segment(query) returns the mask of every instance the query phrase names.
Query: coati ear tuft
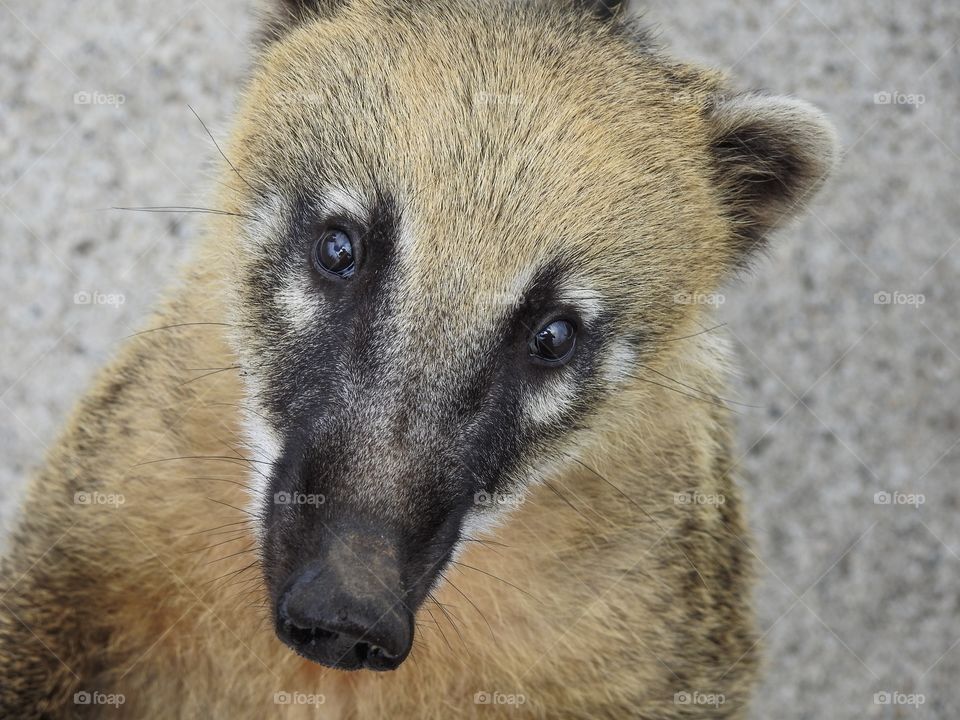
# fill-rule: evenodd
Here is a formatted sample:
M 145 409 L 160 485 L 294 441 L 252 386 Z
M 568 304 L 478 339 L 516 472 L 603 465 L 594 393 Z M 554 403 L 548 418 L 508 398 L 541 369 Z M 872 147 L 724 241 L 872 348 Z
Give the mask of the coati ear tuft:
M 331 15 L 340 8 L 349 4 L 350 0 L 261 0 L 260 4 L 261 12 L 264 18 L 261 35 L 264 42 L 269 43 L 281 38 L 292 29 L 314 19 Z
M 764 239 L 766 235 L 796 215 L 814 195 L 835 165 L 838 152 L 838 138 L 832 125 L 816 107 L 797 99 L 756 94 L 744 94 L 718 100 L 708 107 L 707 112 L 717 178 L 737 236 L 744 245 L 745 255 Z

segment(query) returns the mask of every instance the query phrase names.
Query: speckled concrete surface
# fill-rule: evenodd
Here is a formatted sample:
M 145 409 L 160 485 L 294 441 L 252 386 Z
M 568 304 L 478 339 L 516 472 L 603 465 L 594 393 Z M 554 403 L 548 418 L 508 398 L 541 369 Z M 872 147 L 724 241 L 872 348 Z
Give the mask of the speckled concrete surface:
M 960 173 L 960 5 L 950 0 L 834 2 L 830 0 L 713 0 L 685 3 L 650 0 L 646 16 L 677 55 L 732 70 L 747 85 L 792 93 L 820 104 L 837 123 L 846 151 L 844 164 L 809 216 L 783 234 L 749 283 L 727 289 L 721 311 L 741 360 L 740 397 L 761 409 L 743 408 L 739 417 L 743 474 L 752 509 L 762 576 L 757 594 L 768 664 L 753 710 L 757 719 L 960 718 L 960 540 L 958 472 L 960 468 L 960 327 L 954 313 L 960 302 L 960 203 L 956 200 Z M 202 204 L 212 149 L 188 104 L 216 129 L 224 127 L 244 68 L 252 15 L 242 0 L 78 0 L 71 3 L 0 0 L 0 313 L 0 443 L 6 461 L 0 469 L 0 521 L 8 528 L 22 485 L 95 369 L 139 323 L 186 254 L 197 218 L 109 212 L 107 206 Z M 874 502 L 879 492 L 923 494 L 919 508 Z M 922 694 L 923 704 L 911 705 L 875 702 L 875 693 Z M 85 292 L 124 302 L 77 304 L 74 295 Z

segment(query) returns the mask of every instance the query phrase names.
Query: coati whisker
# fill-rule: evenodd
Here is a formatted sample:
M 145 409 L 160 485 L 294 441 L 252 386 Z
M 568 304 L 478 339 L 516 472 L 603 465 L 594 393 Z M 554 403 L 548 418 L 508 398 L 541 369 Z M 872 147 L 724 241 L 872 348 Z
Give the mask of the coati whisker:
M 455 632 L 463 647 L 468 648 L 467 644 L 460 630 L 459 626 L 455 623 L 451 612 L 456 609 L 453 606 L 440 603 L 428 593 L 427 597 L 431 599 L 441 612 L 450 626 Z
M 486 617 L 475 603 L 462 591 L 452 581 L 449 576 L 445 576 L 444 580 L 474 608 L 484 621 L 490 633 L 492 639 L 496 642 L 496 637 L 490 624 Z
M 237 217 L 254 222 L 258 221 L 255 217 L 244 214 L 221 210 L 206 208 L 183 206 L 112 206 L 109 210 L 132 212 L 157 213 L 190 214 L 201 214 L 233 217 Z
M 249 534 L 245 533 L 239 535 L 236 537 L 218 542 L 204 547 L 185 551 L 185 554 L 194 554 L 206 551 L 220 546 L 249 538 Z
M 558 477 L 555 481 L 560 484 L 566 492 L 569 492 L 582 506 L 586 508 L 598 518 L 606 525 L 610 525 L 613 524 L 610 517 L 598 511 L 589 503 L 578 495 L 571 489 L 562 483 Z M 599 526 L 595 524 L 594 527 L 599 530 Z
M 178 323 L 140 331 L 125 337 L 128 339 L 160 331 L 182 328 L 186 327 L 205 326 L 228 327 L 233 328 L 238 326 L 229 323 L 215 322 L 188 322 L 184 323 Z
M 678 388 L 657 381 L 630 374 L 628 377 L 632 379 L 666 389 L 679 395 L 690 399 L 720 408 L 735 414 L 740 414 L 736 411 L 731 409 L 722 402 L 683 391 Z
M 206 539 L 212 539 L 218 537 L 222 537 L 226 535 L 234 535 L 233 540 L 241 539 L 243 538 L 252 536 L 253 532 L 250 528 L 241 528 L 239 529 L 227 530 L 209 534 Z
M 270 422 L 268 418 L 253 408 L 246 404 L 221 402 L 209 403 L 213 407 L 218 406 L 227 407 L 231 407 L 245 411 L 257 417 L 266 422 Z
M 753 409 L 766 409 L 761 406 L 754 405 L 722 397 L 708 391 L 700 389 L 675 379 L 647 365 L 641 363 L 639 366 L 648 371 L 658 375 L 685 388 L 713 399 L 725 405 L 736 405 Z
M 265 461 L 227 456 L 201 455 L 194 455 L 192 456 L 181 456 L 165 458 L 142 462 L 132 466 L 131 469 L 167 462 L 180 461 L 206 461 L 223 462 L 244 467 L 247 467 L 256 472 L 260 471 L 252 465 L 256 463 L 271 464 Z
M 674 342 L 696 338 L 709 333 L 726 327 L 728 323 L 724 322 L 713 326 L 692 334 L 674 338 L 667 338 L 662 341 L 664 342 Z
M 233 577 L 239 574 L 246 572 L 259 565 L 259 560 L 257 560 L 244 567 L 226 574 L 214 578 L 203 583 L 201 586 L 212 585 L 210 589 L 211 593 L 215 589 L 219 590 L 223 588 L 223 585 L 214 585 L 218 581 Z
M 189 108 L 201 125 L 216 148 L 221 157 L 226 161 L 229 166 L 240 180 L 256 195 L 256 192 L 253 187 L 241 174 L 233 163 L 224 152 L 210 130 L 193 107 L 188 105 Z
M 594 521 L 589 518 L 578 508 L 552 485 L 548 480 L 544 479 L 541 483 L 545 486 L 561 499 L 566 504 L 586 521 L 589 525 L 595 529 L 598 529 L 598 525 Z
M 214 498 L 207 497 L 206 500 L 219 504 L 237 511 L 245 514 L 251 517 L 256 517 L 253 513 L 225 502 L 218 500 Z
M 180 383 L 181 387 L 206 378 L 226 372 L 237 371 L 242 371 L 242 366 L 237 365 L 225 368 L 222 368 L 207 372 L 199 376 Z
M 541 604 L 542 604 L 542 601 L 531 593 L 508 581 L 491 573 L 459 561 L 458 561 L 452 559 L 448 561 L 453 565 L 466 568 L 482 574 L 505 584 L 520 592 Z
M 431 620 L 441 636 L 449 652 L 453 653 L 453 649 L 439 624 L 434 617 L 429 607 L 423 606 L 423 610 L 430 616 Z M 428 598 L 436 603 L 435 599 L 431 598 L 428 593 Z
M 182 537 L 191 537 L 191 536 L 207 534 L 224 528 L 236 525 L 245 525 L 249 526 L 250 520 L 245 519 L 214 527 L 208 530 L 204 530 L 188 533 L 187 533 Z
M 250 492 L 251 488 L 250 485 L 231 478 L 212 476 L 192 476 L 190 477 L 186 477 L 187 480 L 204 481 L 225 482 L 242 488 Z
M 248 554 L 252 552 L 256 552 L 256 545 L 255 543 L 240 551 L 218 558 L 212 559 L 205 564 L 212 564 L 220 562 L 224 560 L 239 556 Z
M 575 463 L 576 462 L 615 489 L 620 495 L 626 499 L 638 509 L 663 533 L 662 537 L 668 540 L 672 546 L 682 554 L 686 561 L 696 573 L 704 587 L 709 590 L 705 579 L 700 571 L 693 562 L 685 551 L 674 543 L 670 536 L 671 533 L 663 528 L 659 521 L 640 504 L 607 479 L 605 476 L 579 459 L 574 458 Z
M 495 554 L 503 558 L 503 554 L 493 545 L 483 540 L 473 538 L 465 537 L 461 537 L 460 540 L 462 542 L 466 542 L 477 543 L 488 549 Z

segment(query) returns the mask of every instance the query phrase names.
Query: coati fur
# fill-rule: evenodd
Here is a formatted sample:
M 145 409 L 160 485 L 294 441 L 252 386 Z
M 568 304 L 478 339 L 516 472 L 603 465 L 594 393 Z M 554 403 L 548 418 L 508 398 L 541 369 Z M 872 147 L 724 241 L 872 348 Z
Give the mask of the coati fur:
M 770 233 L 800 211 L 833 167 L 837 139 L 823 115 L 802 101 L 739 90 L 719 73 L 670 60 L 616 2 L 557 0 L 272 0 L 230 138 L 223 146 L 219 189 L 195 255 L 157 313 L 102 371 L 29 487 L 0 580 L 0 715 L 7 718 L 128 717 L 448 718 L 452 717 L 743 718 L 759 657 L 751 609 L 752 557 L 724 397 L 728 355 L 713 326 L 708 295 L 757 255 Z M 306 568 L 324 578 L 310 597 L 341 590 L 361 599 L 391 591 L 401 654 L 352 635 L 342 662 L 311 655 L 340 631 L 282 641 L 291 580 Z M 542 349 L 573 331 L 576 345 L 562 363 Z M 349 275 L 328 267 L 344 257 L 354 263 Z

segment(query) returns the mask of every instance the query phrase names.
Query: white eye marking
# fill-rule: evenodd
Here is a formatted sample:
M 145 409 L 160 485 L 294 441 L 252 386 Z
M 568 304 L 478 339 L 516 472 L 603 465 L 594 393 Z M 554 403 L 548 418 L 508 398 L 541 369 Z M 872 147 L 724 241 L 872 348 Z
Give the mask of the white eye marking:
M 326 213 L 345 215 L 353 219 L 360 220 L 366 216 L 365 205 L 361 193 L 355 190 L 334 186 L 326 189 L 321 195 L 321 206 Z
M 575 285 L 571 283 L 562 285 L 558 290 L 558 296 L 561 301 L 577 308 L 585 324 L 589 325 L 600 317 L 603 307 L 599 294 L 588 285 Z
M 553 372 L 551 377 L 547 378 L 533 393 L 525 399 L 523 413 L 528 420 L 537 424 L 549 424 L 559 419 L 568 410 L 575 400 L 577 389 L 574 379 L 570 374 L 561 371 Z
M 311 327 L 324 304 L 322 297 L 309 289 L 310 277 L 304 264 L 303 270 L 291 269 L 284 277 L 283 284 L 275 297 L 284 310 L 284 316 L 293 326 L 296 330 L 302 332 Z
M 526 302 L 525 293 L 529 287 L 535 274 L 535 267 L 528 267 L 517 274 L 510 283 L 508 287 L 502 291 L 493 293 L 488 301 L 506 310 L 515 309 Z
M 244 231 L 241 238 L 249 247 L 256 250 L 269 244 L 286 232 L 289 216 L 289 208 L 283 197 L 278 194 L 270 194 L 262 201 L 253 206 L 250 211 L 251 220 L 244 224 Z
M 626 342 L 617 340 L 613 342 L 607 353 L 602 364 L 602 378 L 610 384 L 619 384 L 629 377 L 634 368 L 637 357 L 636 351 Z

